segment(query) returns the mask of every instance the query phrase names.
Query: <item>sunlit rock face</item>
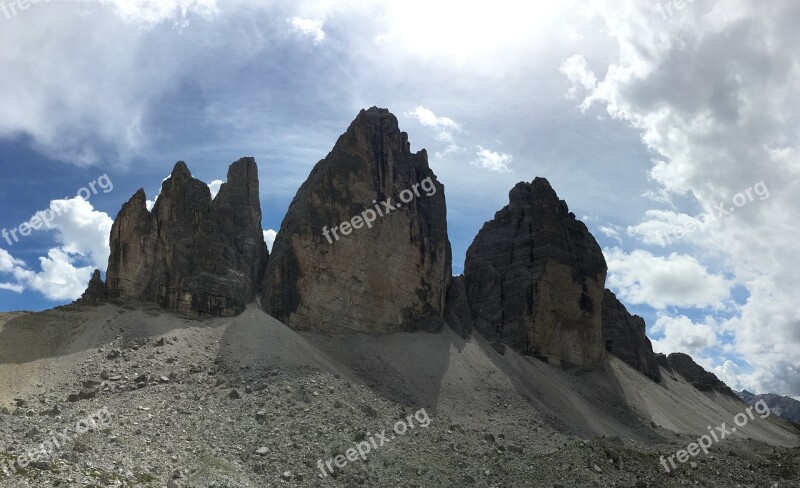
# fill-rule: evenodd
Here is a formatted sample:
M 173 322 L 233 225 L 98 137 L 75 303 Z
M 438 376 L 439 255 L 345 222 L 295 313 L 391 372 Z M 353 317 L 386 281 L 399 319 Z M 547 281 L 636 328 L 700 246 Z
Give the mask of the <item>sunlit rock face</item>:
M 374 107 L 360 112 L 326 158 L 318 162 L 293 199 L 275 240 L 265 281 L 262 305 L 265 311 L 296 329 L 341 333 L 382 333 L 437 328 L 442 326 L 447 289 L 451 276 L 451 251 L 447 230 L 444 188 L 429 167 L 425 150 L 411 153 L 407 134 L 399 130 L 397 118 L 387 110 Z M 413 191 L 413 198 L 405 204 L 400 199 L 404 191 Z M 341 228 L 341 222 L 353 222 L 358 228 Z M 387 198 L 394 209 L 381 205 Z

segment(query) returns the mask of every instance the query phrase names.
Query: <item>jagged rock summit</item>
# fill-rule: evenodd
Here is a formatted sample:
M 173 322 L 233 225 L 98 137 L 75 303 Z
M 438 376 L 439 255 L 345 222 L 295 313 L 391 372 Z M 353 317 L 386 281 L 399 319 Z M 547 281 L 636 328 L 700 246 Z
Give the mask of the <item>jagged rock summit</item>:
M 93 305 L 100 304 L 106 301 L 108 297 L 107 289 L 105 283 L 102 279 L 101 273 L 99 270 L 95 269 L 86 290 L 76 302 L 76 303 L 84 305 Z
M 603 333 L 607 352 L 611 353 L 656 382 L 660 381 L 661 377 L 659 365 L 650 340 L 646 335 L 646 327 L 644 319 L 637 315 L 631 315 L 625 307 L 610 290 L 605 289 L 602 310 Z
M 166 309 L 192 315 L 232 316 L 242 312 L 258 291 L 268 259 L 268 253 L 262 231 L 257 167 L 254 158 L 243 158 L 230 165 L 226 181 L 212 201 L 208 185 L 193 177 L 183 161 L 177 163 L 168 179 L 163 182 L 160 196 L 151 212 L 147 210 L 145 192 L 141 189 L 122 207 L 113 224 L 110 240 L 111 251 L 106 278 L 107 297 L 113 300 L 155 302 Z
M 601 316 L 607 267 L 601 249 L 584 224 L 575 217 L 544 178 L 537 178 L 531 183 L 520 182 L 510 192 L 508 205 L 495 214 L 494 219 L 485 223 L 466 253 L 464 281 L 474 327 L 489 339 L 557 364 L 562 362 L 591 367 L 603 360 L 605 352 Z
M 334 333 L 383 333 L 433 328 L 442 325 L 447 288 L 451 278 L 451 251 L 447 230 L 444 188 L 429 167 L 425 149 L 412 154 L 407 134 L 399 130 L 397 118 L 387 110 L 373 107 L 361 111 L 327 156 L 316 165 L 293 199 L 276 238 L 266 275 L 262 305 L 265 311 L 293 328 Z

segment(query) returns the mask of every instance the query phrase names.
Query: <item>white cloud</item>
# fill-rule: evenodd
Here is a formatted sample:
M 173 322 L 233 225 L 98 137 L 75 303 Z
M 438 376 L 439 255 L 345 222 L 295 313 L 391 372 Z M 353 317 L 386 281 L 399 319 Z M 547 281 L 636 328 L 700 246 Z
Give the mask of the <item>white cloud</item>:
M 291 24 L 293 31 L 298 32 L 313 39 L 315 43 L 319 43 L 323 41 L 326 35 L 323 29 L 323 21 L 321 20 L 311 19 L 299 17 L 295 17 L 287 21 Z
M 188 23 L 190 16 L 196 14 L 208 20 L 218 13 L 215 0 L 101 0 L 99 3 L 112 6 L 117 14 L 126 21 L 153 25 L 168 20 L 173 20 L 179 25 L 185 27 Z
M 50 209 L 54 215 L 51 225 L 55 230 L 54 238 L 64 252 L 69 255 L 81 256 L 95 268 L 102 270 L 106 268 L 110 252 L 109 243 L 109 238 L 113 221 L 105 212 L 95 211 L 91 203 L 79 197 L 66 200 L 55 200 L 51 202 Z
M 597 85 L 597 78 L 595 74 L 588 69 L 587 62 L 583 55 L 577 54 L 566 59 L 559 68 L 559 71 L 566 76 L 573 85 L 569 90 L 567 94 L 568 98 L 576 98 L 578 91 L 578 85 L 585 90 L 594 90 Z
M 0 289 L 2 289 L 12 291 L 18 293 L 22 293 L 23 290 L 24 292 L 24 287 L 22 285 L 9 283 L 0 283 Z
M 7 250 L 0 248 L 0 272 L 7 273 L 11 273 L 15 269 L 21 266 L 25 265 L 24 261 L 14 258 Z
M 8 251 L 0 249 L 0 274 L 10 275 L 15 279 L 16 283 L 5 283 L 1 288 L 19 292 L 29 289 L 40 292 L 49 300 L 73 300 L 79 298 L 85 289 L 94 269 L 106 269 L 110 252 L 109 237 L 113 220 L 104 212 L 96 211 L 90 203 L 80 197 L 69 199 L 52 201 L 48 210 L 38 212 L 34 215 L 50 215 L 49 228 L 43 227 L 35 232 L 53 232 L 53 239 L 60 245 L 50 249 L 47 255 L 39 258 L 41 271 L 37 272 L 29 268 L 25 262 L 12 256 Z
M 800 265 L 796 242 L 800 241 L 800 228 L 796 224 L 796 215 L 800 214 L 800 160 L 799 117 L 795 108 L 800 104 L 800 63 L 800 39 L 792 19 L 800 18 L 800 3 L 788 0 L 776 0 L 767 4 L 750 0 L 691 2 L 673 16 L 662 16 L 652 5 L 634 0 L 597 0 L 594 11 L 618 46 L 609 63 L 598 64 L 593 72 L 605 74 L 594 89 L 583 83 L 591 61 L 584 65 L 573 59 L 570 79 L 576 89 L 588 91 L 582 108 L 601 107 L 612 117 L 640 131 L 643 143 L 654 156 L 649 175 L 654 186 L 649 195 L 674 208 L 674 212 L 650 210 L 642 223 L 628 229 L 649 244 L 659 245 L 657 234 L 671 226 L 688 220 L 698 207 L 703 214 L 714 213 L 717 202 L 727 202 L 743 188 L 763 180 L 770 190 L 769 199 L 739 208 L 702 232 L 693 232 L 683 241 L 704 263 L 676 262 L 700 279 L 702 289 L 684 279 L 682 284 L 696 294 L 696 305 L 718 303 L 726 298 L 726 280 L 706 270 L 706 266 L 717 266 L 746 288 L 749 296 L 730 319 L 720 324 L 732 337 L 731 354 L 746 361 L 753 370 L 745 373 L 729 366 L 723 372 L 752 391 L 800 392 L 800 310 L 792 290 L 800 288 L 800 278 L 795 271 Z M 690 304 L 692 298 L 679 294 L 658 298 L 644 284 L 627 281 L 620 284 L 641 301 Z M 664 262 L 633 254 L 625 259 L 643 266 L 639 274 L 652 277 L 646 266 L 660 267 Z M 587 52 L 586 59 L 596 61 L 595 53 Z M 629 267 L 623 274 L 636 275 Z
M 464 150 L 455 142 L 454 133 L 462 131 L 462 126 L 449 117 L 439 116 L 429 109 L 422 106 L 417 106 L 413 111 L 405 112 L 404 116 L 418 120 L 421 125 L 434 129 L 437 140 L 446 144 L 445 150 L 437 153 L 437 158 L 455 152 Z
M 598 229 L 599 231 L 608 237 L 613 239 L 621 243 L 622 239 L 619 232 L 616 228 L 607 226 L 600 226 Z M 586 219 L 583 220 L 586 221 Z
M 739 366 L 730 360 L 725 360 L 722 364 L 711 368 L 710 371 L 717 375 L 720 380 L 724 382 L 730 387 L 735 390 L 739 390 L 748 389 L 742 384 L 741 380 L 742 374 Z
M 496 172 L 510 172 L 509 164 L 511 163 L 513 159 L 512 155 L 500 152 L 495 152 L 478 145 L 476 154 L 477 158 L 470 163 L 481 168 Z
M 277 233 L 276 231 L 272 229 L 267 229 L 269 230 L 263 230 L 263 236 L 269 251 L 271 252 Z
M 219 191 L 221 186 L 224 182 L 221 180 L 213 180 L 212 182 L 208 184 L 209 189 L 210 189 L 212 201 L 215 198 Z
M 718 345 L 717 335 L 715 329 L 717 325 L 713 318 L 707 317 L 703 323 L 694 323 L 685 315 L 673 316 L 659 311 L 656 322 L 651 329 L 653 333 L 662 333 L 664 337 L 660 339 L 652 339 L 654 352 L 669 354 L 675 352 L 682 352 L 697 358 L 708 348 Z
M 67 252 L 62 248 L 53 248 L 48 251 L 48 256 L 39 258 L 42 271 L 36 272 L 26 269 L 16 270 L 15 275 L 22 279 L 26 287 L 42 293 L 46 298 L 56 301 L 67 300 L 74 300 L 80 297 L 87 285 L 95 268 L 93 265 L 80 267 L 75 265 L 76 255 Z
M 207 20 L 216 12 L 215 0 L 103 0 L 95 2 L 42 2 L 4 22 L 0 34 L 0 45 L 16 47 L 0 51 L 0 72 L 16 74 L 4 79 L 0 97 L 0 137 L 30 136 L 32 147 L 50 157 L 82 166 L 96 165 L 110 161 L 127 163 L 148 144 L 148 136 L 143 128 L 145 115 L 152 103 L 181 80 L 180 69 L 188 62 L 176 53 L 167 54 L 172 47 L 160 42 L 157 54 L 148 46 L 155 36 L 153 27 L 162 22 L 172 21 L 184 27 L 195 14 Z M 114 42 L 97 42 L 98 39 L 114 39 Z M 74 58 L 75 53 L 81 53 L 80 60 Z M 38 42 L 46 36 L 47 43 Z
M 708 219 L 698 218 L 672 211 L 658 210 L 646 210 L 645 219 L 641 223 L 627 227 L 628 235 L 638 237 L 646 244 L 664 247 L 681 241 L 692 242 L 703 242 L 703 234 L 710 223 Z
M 691 307 L 704 308 L 709 307 L 720 310 L 725 308 L 725 302 L 729 300 L 732 283 L 720 275 L 713 274 L 694 257 L 673 253 L 666 257 L 655 256 L 647 251 L 639 250 L 627 253 L 616 247 L 604 249 L 604 253 L 608 266 L 607 286 L 617 292 L 622 301 L 633 304 L 645 304 L 657 309 L 663 309 L 667 307 Z

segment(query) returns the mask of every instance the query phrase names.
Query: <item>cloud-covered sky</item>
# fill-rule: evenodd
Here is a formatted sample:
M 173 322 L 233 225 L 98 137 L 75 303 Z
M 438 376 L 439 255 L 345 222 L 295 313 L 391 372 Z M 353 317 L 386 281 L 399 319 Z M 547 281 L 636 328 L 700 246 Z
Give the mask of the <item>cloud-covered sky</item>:
M 79 297 L 95 267 L 105 270 L 108 232 L 120 205 L 142 186 L 152 202 L 176 160 L 185 160 L 195 176 L 217 189 L 229 163 L 250 154 L 259 162 L 265 237 L 270 242 L 297 187 L 361 109 L 375 105 L 392 109 L 415 150 L 427 147 L 431 166 L 445 186 L 455 273 L 461 272 L 466 249 L 482 224 L 507 202 L 507 193 L 516 182 L 544 175 L 600 240 L 609 265 L 608 285 L 633 312 L 644 316 L 658 352 L 686 351 L 735 388 L 800 396 L 800 303 L 796 300 L 800 205 L 797 109 L 800 96 L 800 4 L 792 0 L 711 0 L 642 2 L 631 0 L 448 2 L 194 0 L 51 1 L 25 5 L 6 0 L 0 12 L 0 144 L 2 227 L 17 234 L 0 238 L 0 310 L 44 309 Z M 114 185 L 109 192 L 99 185 L 103 176 Z M 52 214 L 46 225 L 32 218 Z

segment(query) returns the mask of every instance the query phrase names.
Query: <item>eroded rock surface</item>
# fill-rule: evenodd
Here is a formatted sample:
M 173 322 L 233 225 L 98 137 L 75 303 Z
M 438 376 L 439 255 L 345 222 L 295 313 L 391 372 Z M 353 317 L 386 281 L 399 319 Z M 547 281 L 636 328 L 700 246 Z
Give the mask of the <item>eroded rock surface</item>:
M 275 241 L 266 276 L 262 305 L 267 312 L 293 328 L 338 333 L 364 332 L 379 333 L 414 330 L 441 326 L 451 271 L 451 253 L 447 232 L 444 189 L 429 167 L 425 150 L 411 153 L 407 135 L 399 130 L 396 117 L 387 110 L 374 108 L 361 111 L 327 156 L 317 164 L 292 201 Z M 335 228 L 356 216 L 361 216 L 360 228 L 347 229 Z M 416 191 L 408 203 L 400 202 L 401 191 Z M 367 224 L 365 220 L 379 211 L 383 213 Z M 380 205 L 388 199 L 396 211 Z
M 637 315 L 631 315 L 611 290 L 605 289 L 604 294 L 602 313 L 603 329 L 606 350 L 658 383 L 661 377 L 659 366 L 652 348 L 651 342 L 646 335 L 646 325 L 644 319 Z
M 465 284 L 475 328 L 492 340 L 499 341 L 525 353 L 537 356 L 557 364 L 563 361 L 580 366 L 594 366 L 605 357 L 601 316 L 605 278 L 607 268 L 601 249 L 584 224 L 575 218 L 564 201 L 560 200 L 546 179 L 537 178 L 531 183 L 520 182 L 509 193 L 510 203 L 484 225 L 467 251 L 465 267 Z
M 463 275 L 454 277 L 448 289 L 445 310 L 445 322 L 457 333 L 463 337 L 468 337 L 473 328 L 472 314 L 468 300 Z
M 183 161 L 176 164 L 170 177 L 163 182 L 161 193 L 152 211 L 147 211 L 145 192 L 140 189 L 122 208 L 114 222 L 110 240 L 111 250 L 106 282 L 109 298 L 116 300 L 134 300 L 158 303 L 167 309 L 192 315 L 232 316 L 242 312 L 258 291 L 268 259 L 268 252 L 262 235 L 257 168 L 254 158 L 243 158 L 229 166 L 227 181 L 212 202 L 209 186 L 193 177 Z
M 670 365 L 675 373 L 679 374 L 688 382 L 700 391 L 715 391 L 726 394 L 738 399 L 734 392 L 714 374 L 705 370 L 702 366 L 698 365 L 689 355 L 682 353 L 672 353 L 667 358 Z
M 84 305 L 95 305 L 103 303 L 107 300 L 108 297 L 106 285 L 102 279 L 100 271 L 96 269 L 94 272 L 86 290 L 76 302 L 76 303 Z

